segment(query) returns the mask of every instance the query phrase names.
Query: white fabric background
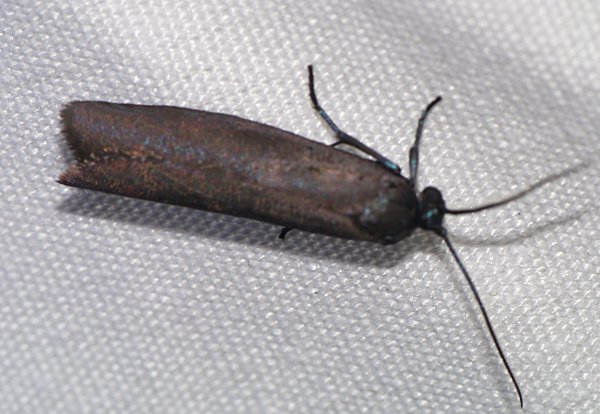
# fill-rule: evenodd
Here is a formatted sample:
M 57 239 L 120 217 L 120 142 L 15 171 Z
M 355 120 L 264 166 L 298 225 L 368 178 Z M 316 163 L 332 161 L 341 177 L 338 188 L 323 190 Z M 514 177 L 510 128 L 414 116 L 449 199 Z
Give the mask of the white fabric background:
M 405 167 L 419 112 L 438 93 L 445 98 L 432 114 L 424 135 L 420 184 L 442 188 L 449 206 L 464 207 L 498 199 L 585 161 L 588 167 L 558 179 L 528 197 L 502 209 L 446 220 L 456 246 L 478 287 L 524 393 L 526 412 L 594 412 L 600 408 L 600 263 L 599 198 L 600 182 L 600 7 L 595 0 L 475 2 L 471 1 L 256 1 L 4 0 L 0 6 L 0 413 L 14 413 L 432 412 L 519 412 L 517 398 L 463 278 L 442 241 L 420 232 L 402 243 L 387 247 L 295 232 L 284 242 L 277 239 L 279 227 L 237 218 L 63 187 L 53 181 L 71 160 L 60 135 L 59 110 L 68 100 L 85 99 L 186 106 L 234 114 L 280 127 L 328 143 L 333 136 L 313 112 L 308 97 L 306 64 L 315 64 L 318 95 L 338 124 Z

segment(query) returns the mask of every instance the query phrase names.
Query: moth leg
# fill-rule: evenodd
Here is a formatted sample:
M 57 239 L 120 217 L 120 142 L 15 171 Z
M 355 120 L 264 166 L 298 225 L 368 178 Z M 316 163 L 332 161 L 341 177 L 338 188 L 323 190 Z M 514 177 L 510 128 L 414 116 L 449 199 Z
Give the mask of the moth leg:
M 284 226 L 280 233 L 278 237 L 283 240 L 286 236 L 288 232 L 294 229 L 295 228 L 291 227 L 286 226 L 285 228 Z
M 419 154 L 418 150 L 425 122 L 428 115 L 432 108 L 443 99 L 439 96 L 434 99 L 427 106 L 422 112 L 418 122 L 414 143 L 409 152 L 409 162 L 410 176 L 409 181 L 413 188 L 416 187 L 417 176 L 419 160 Z
M 387 158 L 355 138 L 340 129 L 333 121 L 320 105 L 317 98 L 314 85 L 314 75 L 312 65 L 308 65 L 309 79 L 309 87 L 311 100 L 314 108 L 335 134 L 338 141 L 331 145 L 333 147 L 343 143 L 352 146 L 373 157 L 387 168 L 396 173 L 400 174 L 400 167 L 396 164 Z

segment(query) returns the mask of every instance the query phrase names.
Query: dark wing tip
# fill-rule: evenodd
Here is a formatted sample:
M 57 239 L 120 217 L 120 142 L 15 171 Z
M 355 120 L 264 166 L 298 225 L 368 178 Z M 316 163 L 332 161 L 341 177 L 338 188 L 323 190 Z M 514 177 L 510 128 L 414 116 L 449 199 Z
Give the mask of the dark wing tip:
M 99 101 L 71 101 L 61 109 L 60 114 L 63 134 L 70 150 L 78 161 L 83 161 L 87 160 L 92 152 L 99 150 L 98 137 L 94 137 L 94 132 L 98 123 L 103 121 L 103 116 L 109 107 L 117 107 L 120 105 Z
M 93 129 L 94 118 L 96 117 L 97 109 L 97 104 L 106 104 L 105 102 L 85 101 L 71 101 L 64 106 L 60 111 L 60 115 L 62 127 L 62 133 L 65 138 L 69 148 L 78 161 L 85 161 L 89 156 L 89 152 L 93 146 L 89 140 L 89 131 Z
M 85 154 L 82 150 L 79 144 L 79 139 L 74 122 L 75 114 L 80 103 L 76 100 L 65 105 L 62 109 L 60 113 L 62 128 L 62 133 L 65 138 L 69 148 L 77 160 L 81 161 L 85 159 Z
M 67 169 L 63 172 L 56 181 L 58 183 L 64 185 L 78 187 L 78 183 L 82 182 L 80 163 L 72 165 Z
M 66 104 L 60 111 L 60 116 L 62 127 L 62 133 L 69 149 L 74 156 L 77 162 L 69 167 L 59 177 L 57 182 L 64 185 L 73 186 L 78 186 L 77 183 L 81 181 L 82 165 L 89 157 L 89 154 L 82 142 L 82 137 L 77 124 L 77 119 L 85 110 L 85 105 L 89 102 L 83 101 L 73 101 Z

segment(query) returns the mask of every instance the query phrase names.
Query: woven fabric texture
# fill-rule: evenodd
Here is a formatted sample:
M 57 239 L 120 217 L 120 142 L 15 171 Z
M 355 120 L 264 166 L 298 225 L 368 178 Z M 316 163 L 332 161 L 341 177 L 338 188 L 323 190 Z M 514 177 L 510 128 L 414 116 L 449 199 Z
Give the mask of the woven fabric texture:
M 185 106 L 233 114 L 283 128 L 326 143 L 334 138 L 309 105 L 306 65 L 314 63 L 318 96 L 334 120 L 345 130 L 400 163 L 404 170 L 420 111 L 438 94 L 444 98 L 425 125 L 419 184 L 441 188 L 449 207 L 471 207 L 515 193 L 548 176 L 559 175 L 529 196 L 500 209 L 445 220 L 458 251 L 476 283 L 525 397 L 525 413 L 595 412 L 600 406 L 600 215 L 600 47 L 600 6 L 594 1 L 509 0 L 500 2 L 450 1 L 315 1 L 3 0 L 0 13 L 0 413 L 283 413 L 368 412 L 372 413 L 519 412 L 517 396 L 497 354 L 470 290 L 442 240 L 420 231 L 398 245 L 386 246 L 295 232 L 280 242 L 278 227 L 249 220 L 65 187 L 54 182 L 72 159 L 61 136 L 59 112 L 64 103 L 78 99 Z

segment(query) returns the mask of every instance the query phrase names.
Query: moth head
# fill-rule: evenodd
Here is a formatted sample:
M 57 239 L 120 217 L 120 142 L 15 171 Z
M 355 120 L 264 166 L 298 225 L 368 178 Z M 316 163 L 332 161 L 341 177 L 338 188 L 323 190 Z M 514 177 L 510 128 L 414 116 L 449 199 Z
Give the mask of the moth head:
M 418 223 L 419 227 L 428 230 L 438 230 L 442 228 L 443 219 L 446 212 L 445 202 L 441 193 L 436 187 L 427 187 L 420 193 L 419 200 L 419 210 Z

